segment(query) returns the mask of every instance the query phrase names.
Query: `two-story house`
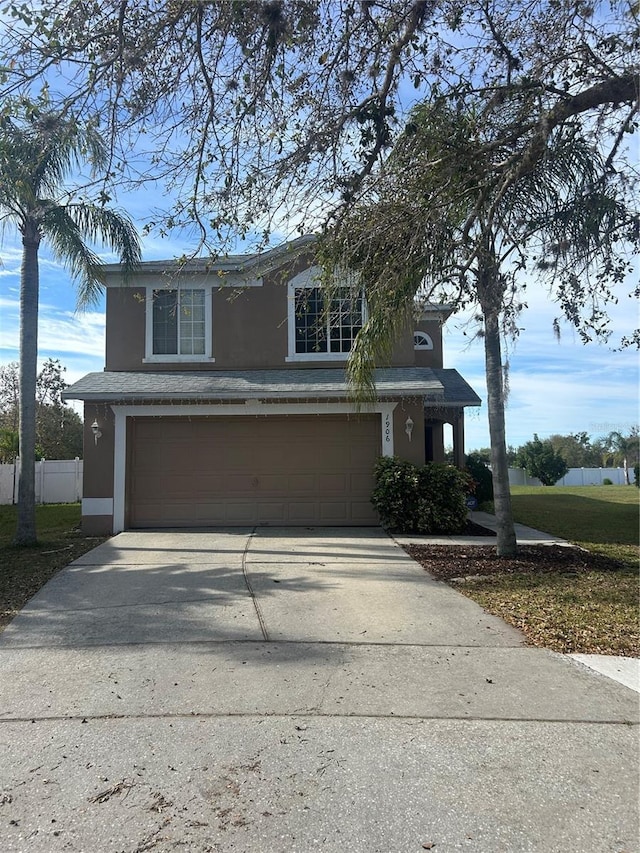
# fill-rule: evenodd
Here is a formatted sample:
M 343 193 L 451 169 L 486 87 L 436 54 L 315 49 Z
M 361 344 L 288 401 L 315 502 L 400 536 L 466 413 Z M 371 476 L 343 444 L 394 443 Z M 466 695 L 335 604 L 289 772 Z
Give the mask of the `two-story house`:
M 343 369 L 354 339 L 367 314 L 363 297 L 348 287 L 339 289 L 327 311 L 314 262 L 312 237 L 301 239 L 261 254 L 189 261 L 182 265 L 171 261 L 142 263 L 134 279 L 124 284 L 119 264 L 106 267 L 106 367 L 103 373 L 91 373 L 66 390 L 65 398 L 85 401 L 83 530 L 100 535 L 135 528 L 241 525 L 370 525 L 378 522 L 370 500 L 375 458 L 392 454 L 418 463 L 443 460 L 443 423 L 452 423 L 456 464 L 463 464 L 463 407 L 480 405 L 480 399 L 456 371 L 442 368 L 442 325 L 451 312 L 446 306 L 429 306 L 398 341 L 390 364 L 375 371 L 376 402 L 359 409 L 353 402 Z

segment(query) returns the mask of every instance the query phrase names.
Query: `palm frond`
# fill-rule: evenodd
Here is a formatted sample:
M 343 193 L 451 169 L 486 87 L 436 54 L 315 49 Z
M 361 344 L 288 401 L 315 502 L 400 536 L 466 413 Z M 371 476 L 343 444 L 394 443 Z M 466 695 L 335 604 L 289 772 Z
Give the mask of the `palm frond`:
M 101 243 L 116 252 L 122 265 L 125 279 L 129 277 L 136 269 L 141 259 L 141 249 L 136 229 L 130 217 L 123 211 L 116 210 L 99 205 L 74 203 L 66 206 L 66 210 L 77 225 L 84 237 L 94 243 Z
M 78 289 L 77 305 L 81 309 L 98 301 L 104 281 L 102 261 L 86 241 L 105 244 L 117 251 L 123 264 L 130 274 L 140 260 L 140 248 L 135 228 L 129 219 L 122 214 L 95 205 L 83 204 L 63 206 L 51 204 L 46 209 L 41 221 L 42 230 L 56 257 L 66 266 L 77 283 Z
M 40 196 L 55 196 L 59 194 L 65 180 L 78 168 L 88 161 L 95 170 L 104 167 L 107 156 L 106 149 L 95 125 L 90 122 L 80 122 L 73 116 L 60 111 L 25 104 L 20 101 L 5 105 L 5 113 L 0 122 L 0 184 L 6 188 L 6 193 L 0 188 L 0 200 L 4 194 L 20 198 L 24 206 L 34 206 Z

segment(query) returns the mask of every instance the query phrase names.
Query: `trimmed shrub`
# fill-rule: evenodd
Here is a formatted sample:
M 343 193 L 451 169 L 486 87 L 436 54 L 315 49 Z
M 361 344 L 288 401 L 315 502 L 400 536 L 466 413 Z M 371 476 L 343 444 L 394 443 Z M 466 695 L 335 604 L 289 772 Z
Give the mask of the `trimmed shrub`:
M 605 477 L 604 479 L 603 477 L 602 484 L 605 485 L 613 485 L 613 481 L 609 478 Z
M 371 500 L 379 514 L 383 526 L 398 532 L 428 534 L 452 534 L 460 532 L 464 529 L 468 513 L 465 501 L 466 497 L 474 488 L 469 474 L 446 464 L 428 463 L 421 467 L 395 457 L 381 457 L 376 464 L 375 471 L 376 483 Z
M 493 491 L 493 483 L 491 470 L 487 466 L 482 458 L 477 453 L 472 453 L 465 456 L 465 468 L 474 482 L 474 488 L 473 492 L 479 503 L 483 503 L 493 501 L 494 496 Z

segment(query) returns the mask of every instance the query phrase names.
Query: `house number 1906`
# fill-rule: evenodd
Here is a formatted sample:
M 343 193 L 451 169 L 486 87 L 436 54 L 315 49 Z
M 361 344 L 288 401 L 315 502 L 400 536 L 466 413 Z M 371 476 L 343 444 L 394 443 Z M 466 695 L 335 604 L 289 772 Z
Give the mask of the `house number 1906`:
M 389 415 L 386 415 L 385 418 L 384 439 L 386 443 L 391 443 L 391 419 Z

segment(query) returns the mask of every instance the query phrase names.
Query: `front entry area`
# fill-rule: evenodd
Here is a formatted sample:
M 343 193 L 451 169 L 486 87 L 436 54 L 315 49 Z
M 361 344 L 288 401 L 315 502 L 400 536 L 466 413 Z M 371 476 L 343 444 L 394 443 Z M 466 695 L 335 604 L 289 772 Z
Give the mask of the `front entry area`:
M 378 414 L 285 415 L 208 417 L 127 417 L 127 465 L 125 523 L 129 528 L 288 524 L 292 525 L 377 525 L 378 517 L 370 503 L 374 464 L 381 451 L 381 422 Z

